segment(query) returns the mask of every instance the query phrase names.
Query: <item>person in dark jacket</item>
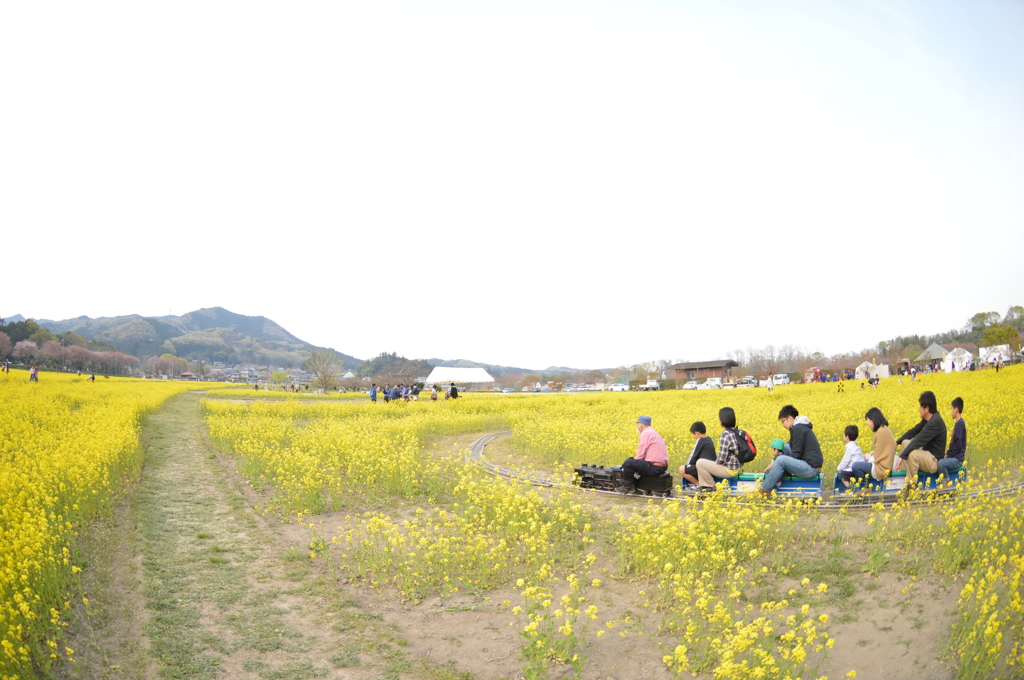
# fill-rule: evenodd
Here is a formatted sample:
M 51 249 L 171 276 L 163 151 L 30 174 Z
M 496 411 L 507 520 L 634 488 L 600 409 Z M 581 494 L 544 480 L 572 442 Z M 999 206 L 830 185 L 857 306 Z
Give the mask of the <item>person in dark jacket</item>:
M 962 398 L 958 397 L 951 402 L 951 416 L 954 422 L 953 430 L 946 457 L 938 461 L 938 471 L 948 474 L 959 469 L 964 464 L 967 441 L 966 425 L 962 415 L 964 405 Z
M 801 416 L 795 406 L 787 405 L 780 410 L 779 419 L 784 428 L 790 431 L 789 452 L 778 455 L 768 467 L 760 491 L 765 494 L 770 494 L 785 474 L 804 479 L 815 479 L 820 473 L 823 462 L 823 455 L 810 421 L 806 416 Z
M 449 394 L 450 392 L 450 398 L 455 399 L 459 398 L 459 393 L 457 387 L 453 381 L 450 385 Z
M 679 475 L 694 485 L 699 485 L 696 464 L 698 460 L 705 459 L 713 461 L 717 460 L 713 439 L 706 434 L 706 427 L 703 422 L 697 421 L 691 425 L 690 431 L 695 440 L 695 444 L 687 463 L 679 468 Z
M 947 427 L 937 411 L 936 397 L 932 391 L 924 391 L 919 398 L 920 422 L 897 439 L 900 447 L 899 456 L 902 460 L 907 472 L 907 487 L 916 484 L 918 469 L 929 473 L 938 472 L 938 461 L 946 456 Z

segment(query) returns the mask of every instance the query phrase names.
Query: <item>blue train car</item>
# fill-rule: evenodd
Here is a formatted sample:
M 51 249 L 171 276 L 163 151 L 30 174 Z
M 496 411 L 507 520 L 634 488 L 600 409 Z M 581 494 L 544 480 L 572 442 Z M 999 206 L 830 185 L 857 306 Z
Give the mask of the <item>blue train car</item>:
M 922 490 L 949 487 L 955 488 L 967 479 L 968 471 L 965 465 L 948 475 L 941 473 L 928 473 L 921 471 L 917 472 L 918 488 Z M 906 486 L 906 470 L 900 470 L 892 474 L 882 482 L 872 479 L 868 479 L 868 487 L 871 493 L 896 493 L 903 490 Z M 843 488 L 838 473 L 834 479 L 834 489 L 841 494 Z
M 788 476 L 784 476 L 775 489 L 777 495 L 787 497 L 794 497 L 806 499 L 820 497 L 823 477 L 820 473 L 815 479 L 805 479 Z M 766 473 L 742 473 L 737 476 L 727 480 L 730 487 L 730 494 L 744 495 L 759 488 Z M 724 479 L 715 477 L 716 484 Z

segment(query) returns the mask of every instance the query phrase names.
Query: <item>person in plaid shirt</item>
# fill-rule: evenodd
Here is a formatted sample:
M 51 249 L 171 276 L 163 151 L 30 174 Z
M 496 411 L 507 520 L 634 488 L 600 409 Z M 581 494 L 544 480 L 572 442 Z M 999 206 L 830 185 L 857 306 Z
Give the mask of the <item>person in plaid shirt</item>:
M 720 437 L 717 458 L 713 461 L 706 459 L 698 460 L 696 464 L 700 491 L 714 491 L 715 483 L 713 476 L 724 478 L 731 478 L 736 476 L 740 473 L 742 466 L 738 458 L 739 445 L 734 430 L 736 426 L 736 416 L 734 411 L 730 406 L 720 409 L 719 418 L 723 431 Z

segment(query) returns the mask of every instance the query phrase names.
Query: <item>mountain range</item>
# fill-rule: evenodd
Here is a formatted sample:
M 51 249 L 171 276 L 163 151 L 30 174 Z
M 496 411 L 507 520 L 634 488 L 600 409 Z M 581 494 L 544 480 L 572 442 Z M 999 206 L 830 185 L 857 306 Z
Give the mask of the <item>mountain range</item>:
M 492 377 L 509 373 L 519 373 L 534 374 L 543 377 L 566 373 L 574 373 L 581 369 L 551 366 L 545 369 L 532 369 L 482 363 L 464 359 L 448 360 L 433 358 L 425 360 L 433 366 L 455 367 L 484 368 Z
M 36 319 L 38 324 L 52 333 L 72 332 L 88 340 L 107 342 L 123 352 L 143 359 L 166 353 L 185 358 L 223 362 L 227 365 L 246 363 L 276 366 L 300 366 L 306 357 L 302 353 L 322 349 L 296 337 L 274 321 L 262 316 L 248 316 L 234 313 L 221 307 L 199 309 L 180 316 L 145 317 L 135 314 L 123 316 L 93 318 L 85 316 L 62 320 Z M 346 369 L 353 369 L 361 363 L 359 359 L 339 352 L 338 356 Z M 20 319 L 19 315 L 6 320 L 11 323 Z
M 35 319 L 38 324 L 54 334 L 69 332 L 82 336 L 85 340 L 106 342 L 120 351 L 143 359 L 167 353 L 184 358 L 223 362 L 227 365 L 251 364 L 290 367 L 301 365 L 305 358 L 303 353 L 323 349 L 300 339 L 272 320 L 262 316 L 248 316 L 235 313 L 220 307 L 199 309 L 180 316 L 173 315 L 146 317 L 135 314 L 122 316 L 93 318 L 84 316 L 61 320 Z M 481 367 L 495 376 L 511 373 L 531 373 L 544 376 L 577 371 L 571 368 L 552 366 L 541 370 L 489 364 L 464 359 L 448 360 L 433 358 L 425 361 L 432 366 L 455 367 Z M 355 357 L 334 350 L 346 370 L 354 370 L 363 362 Z M 22 322 L 27 318 L 19 314 L 4 319 L 6 323 Z

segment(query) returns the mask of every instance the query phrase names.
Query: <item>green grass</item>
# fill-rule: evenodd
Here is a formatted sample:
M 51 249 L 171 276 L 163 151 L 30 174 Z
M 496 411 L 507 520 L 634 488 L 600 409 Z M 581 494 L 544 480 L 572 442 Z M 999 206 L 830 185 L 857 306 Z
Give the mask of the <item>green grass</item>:
M 233 473 L 220 465 L 205 439 L 197 395 L 186 395 L 172 400 L 150 420 L 144 433 L 149 450 L 138 496 L 139 541 L 142 555 L 143 594 L 150 617 L 145 629 L 159 678 L 214 678 L 223 674 L 224 661 L 238 653 L 255 654 L 243 661 L 244 670 L 261 678 L 289 680 L 330 677 L 332 667 L 369 666 L 382 677 L 419 677 L 437 680 L 466 680 L 452 667 L 410 657 L 405 648 L 409 645 L 397 628 L 362 610 L 338 589 L 336 580 L 319 575 L 305 550 L 282 550 L 276 540 L 261 530 L 248 502 L 228 480 Z M 304 613 L 340 637 L 332 656 L 313 654 L 315 641 L 289 625 L 287 618 Z M 132 677 L 145 677 L 145 662 Z M 181 432 L 191 432 L 193 439 L 183 441 Z

